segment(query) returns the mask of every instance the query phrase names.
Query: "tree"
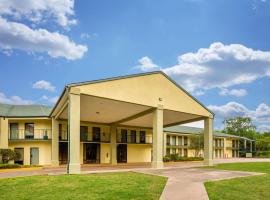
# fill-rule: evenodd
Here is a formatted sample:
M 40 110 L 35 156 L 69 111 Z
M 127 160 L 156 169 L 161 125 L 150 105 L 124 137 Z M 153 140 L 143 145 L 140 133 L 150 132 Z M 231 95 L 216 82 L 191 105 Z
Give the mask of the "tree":
M 2 159 L 2 163 L 7 164 L 9 161 L 14 160 L 18 158 L 20 158 L 20 153 L 12 150 L 10 149 L 0 149 L 0 155 Z
M 190 148 L 195 150 L 195 157 L 199 157 L 200 150 L 203 150 L 204 146 L 204 134 L 200 134 L 196 135 L 190 135 Z
M 231 134 L 249 138 L 251 139 L 255 139 L 257 134 L 256 131 L 256 126 L 252 123 L 252 119 L 248 117 L 237 117 L 233 118 L 230 118 L 223 121 L 224 125 L 224 132 L 228 134 Z

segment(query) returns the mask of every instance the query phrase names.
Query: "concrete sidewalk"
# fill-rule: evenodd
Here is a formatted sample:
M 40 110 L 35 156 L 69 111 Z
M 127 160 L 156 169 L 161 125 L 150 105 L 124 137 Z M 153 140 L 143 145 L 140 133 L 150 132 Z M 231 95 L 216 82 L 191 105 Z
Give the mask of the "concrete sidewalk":
M 208 200 L 208 195 L 204 186 L 204 182 L 212 180 L 219 180 L 240 177 L 255 175 L 261 175 L 262 173 L 237 172 L 233 171 L 212 170 L 201 168 L 175 168 L 171 169 L 149 170 L 136 170 L 142 173 L 155 175 L 168 177 L 168 181 L 166 185 L 160 198 L 160 200 Z

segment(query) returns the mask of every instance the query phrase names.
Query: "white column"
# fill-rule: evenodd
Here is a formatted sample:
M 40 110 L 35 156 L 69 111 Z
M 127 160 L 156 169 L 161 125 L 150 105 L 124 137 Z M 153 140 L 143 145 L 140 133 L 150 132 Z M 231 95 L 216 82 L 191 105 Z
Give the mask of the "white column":
M 113 165 L 117 165 L 117 147 L 116 140 L 117 128 L 115 126 L 111 126 L 110 129 L 110 152 L 111 150 L 110 155 L 110 163 Z
M 152 167 L 155 168 L 162 168 L 163 166 L 163 107 L 162 105 L 158 105 L 157 109 L 153 112 L 153 154 Z
M 52 120 L 52 131 L 51 135 L 52 139 L 52 165 L 55 166 L 59 166 L 59 124 L 57 120 L 53 117 Z
M 204 164 L 210 166 L 214 165 L 213 164 L 213 119 L 211 118 L 206 118 L 204 121 Z
M 0 149 L 8 149 L 8 119 L 3 117 L 0 117 Z
M 68 157 L 68 173 L 71 174 L 79 174 L 81 170 L 80 163 L 80 93 L 79 89 L 74 88 L 70 88 L 69 94 L 68 113 L 69 138 Z

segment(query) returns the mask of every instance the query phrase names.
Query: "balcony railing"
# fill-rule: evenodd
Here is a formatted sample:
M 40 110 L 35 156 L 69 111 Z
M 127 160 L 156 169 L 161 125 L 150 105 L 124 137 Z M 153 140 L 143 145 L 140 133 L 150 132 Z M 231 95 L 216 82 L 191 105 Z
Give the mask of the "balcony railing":
M 185 144 L 180 143 L 182 144 L 168 143 L 169 142 L 165 143 L 168 145 L 166 146 L 173 147 L 180 147 L 185 148 L 183 147 L 188 147 L 188 143 L 183 143 Z
M 102 133 L 98 135 L 94 135 L 91 133 L 80 133 L 80 141 L 85 142 L 100 142 L 109 143 L 110 141 L 110 134 L 108 133 Z M 68 134 L 66 130 L 61 130 L 63 131 L 59 132 L 59 141 L 67 141 L 68 139 Z
M 12 129 L 14 130 L 9 130 L 9 140 L 47 140 L 51 139 L 51 129 L 34 129 L 33 133 L 31 130 L 31 132 L 27 130 L 23 129 Z
M 152 144 L 152 137 L 151 135 L 147 135 L 144 137 L 136 137 L 131 135 L 127 135 L 127 137 L 121 137 L 121 135 L 117 135 L 117 139 L 116 142 L 119 143 L 137 144 Z

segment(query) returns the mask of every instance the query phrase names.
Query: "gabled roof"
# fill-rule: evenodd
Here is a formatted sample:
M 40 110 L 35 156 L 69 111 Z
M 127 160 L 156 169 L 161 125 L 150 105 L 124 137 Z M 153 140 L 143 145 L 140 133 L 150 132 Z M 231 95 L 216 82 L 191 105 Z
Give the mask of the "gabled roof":
M 50 117 L 57 106 L 61 99 L 64 95 L 68 88 L 73 87 L 81 86 L 86 85 L 93 84 L 106 82 L 118 80 L 131 78 L 144 76 L 156 74 L 160 74 L 167 78 L 167 79 L 181 90 L 186 94 L 192 99 L 205 109 L 214 116 L 214 113 L 205 106 L 197 99 L 188 92 L 167 75 L 164 72 L 160 71 L 151 71 L 153 72 L 140 73 L 122 76 L 120 76 L 109 78 L 94 80 L 81 82 L 71 83 L 66 85 L 60 97 L 53 108 L 50 114 Z
M 0 116 L 5 117 L 49 117 L 49 115 L 51 111 L 52 108 L 44 105 L 16 105 L 4 104 L 0 104 Z
M 171 126 L 173 127 L 168 127 L 163 129 L 165 133 L 166 132 L 175 133 L 192 134 L 202 134 L 204 130 L 203 129 L 203 128 L 192 127 L 186 126 Z M 213 134 L 216 137 L 221 137 L 234 138 L 238 138 L 248 140 L 252 140 L 248 138 L 235 135 L 223 133 L 215 131 Z

